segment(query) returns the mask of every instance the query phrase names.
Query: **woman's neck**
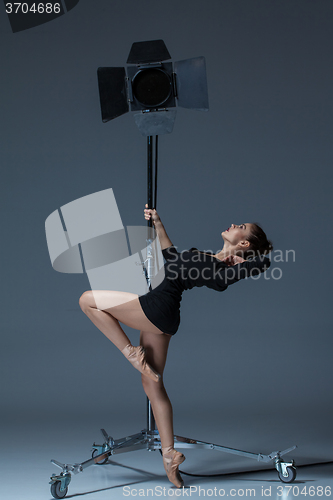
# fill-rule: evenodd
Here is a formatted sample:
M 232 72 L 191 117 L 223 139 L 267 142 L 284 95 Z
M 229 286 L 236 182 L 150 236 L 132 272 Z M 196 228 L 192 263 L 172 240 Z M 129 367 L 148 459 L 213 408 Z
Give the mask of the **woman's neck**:
M 217 258 L 217 259 L 222 260 L 229 256 L 229 255 L 237 253 L 236 252 L 236 248 L 233 246 L 224 244 L 224 247 L 218 252 L 213 256 Z

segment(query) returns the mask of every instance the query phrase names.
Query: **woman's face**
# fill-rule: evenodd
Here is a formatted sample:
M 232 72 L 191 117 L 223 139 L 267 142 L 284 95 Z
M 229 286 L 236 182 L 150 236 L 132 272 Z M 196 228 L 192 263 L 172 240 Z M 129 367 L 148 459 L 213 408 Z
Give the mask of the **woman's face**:
M 239 225 L 233 224 L 226 230 L 221 233 L 223 240 L 233 246 L 237 245 L 241 242 L 247 240 L 251 233 L 251 223 L 243 223 Z

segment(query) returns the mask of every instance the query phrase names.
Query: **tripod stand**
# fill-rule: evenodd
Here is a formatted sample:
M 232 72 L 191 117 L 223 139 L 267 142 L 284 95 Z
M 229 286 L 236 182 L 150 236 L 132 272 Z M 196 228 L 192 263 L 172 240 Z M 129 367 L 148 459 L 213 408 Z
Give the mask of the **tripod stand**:
M 64 464 L 52 459 L 51 462 L 61 468 L 63 472 L 51 475 L 51 494 L 57 499 L 66 497 L 72 474 L 78 474 L 91 465 L 97 464 L 102 465 L 106 463 L 111 455 L 144 449 L 150 451 L 161 450 L 161 442 L 159 434 L 155 427 L 155 422 L 150 402 L 147 397 L 147 427 L 138 433 L 115 440 L 103 429 L 101 430 L 104 440 L 103 444 L 93 444 L 93 452 L 91 458 L 81 463 L 69 464 Z M 297 447 L 293 446 L 283 451 L 275 451 L 267 455 L 253 453 L 204 442 L 175 435 L 174 439 L 177 449 L 210 449 L 254 459 L 260 462 L 269 462 L 273 460 L 281 481 L 287 483 L 293 482 L 296 476 L 296 470 L 293 460 L 286 462 L 280 458 Z M 157 194 L 157 162 L 158 136 L 155 136 L 155 149 L 153 142 L 153 136 L 147 136 L 147 158 L 148 206 L 156 208 Z M 152 241 L 149 237 L 148 229 L 147 244 L 147 258 L 145 262 L 145 273 L 149 285 L 153 275 L 152 262 Z M 153 159 L 155 164 L 154 189 L 153 188 Z M 148 220 L 148 227 L 152 226 L 152 220 Z

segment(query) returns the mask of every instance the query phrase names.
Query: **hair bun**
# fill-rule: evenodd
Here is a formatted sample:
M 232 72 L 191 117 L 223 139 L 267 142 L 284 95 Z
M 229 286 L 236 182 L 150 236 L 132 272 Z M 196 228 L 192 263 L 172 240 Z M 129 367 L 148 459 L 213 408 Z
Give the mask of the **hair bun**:
M 273 245 L 271 241 L 267 239 L 267 237 L 265 233 L 260 226 L 256 223 L 252 223 L 253 228 L 249 237 L 247 238 L 250 243 L 250 251 L 254 252 L 258 252 L 260 254 L 265 255 L 273 250 Z

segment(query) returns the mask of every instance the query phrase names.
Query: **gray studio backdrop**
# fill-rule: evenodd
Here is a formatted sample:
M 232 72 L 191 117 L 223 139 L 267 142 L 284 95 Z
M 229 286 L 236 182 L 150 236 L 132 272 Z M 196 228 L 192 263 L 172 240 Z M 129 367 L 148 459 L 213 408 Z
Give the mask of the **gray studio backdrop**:
M 1 208 L 2 247 L 1 328 L 2 418 L 20 428 L 28 422 L 93 419 L 99 414 L 101 427 L 111 418 L 126 421 L 134 432 L 145 426 L 145 399 L 138 374 L 81 311 L 77 300 L 90 287 L 86 274 L 60 274 L 52 269 L 45 238 L 45 220 L 53 211 L 74 200 L 112 187 L 124 226 L 144 225 L 143 210 L 146 199 L 146 140 L 140 134 L 130 113 L 103 125 L 101 118 L 96 72 L 99 66 L 124 66 L 133 41 L 163 39 L 174 61 L 203 55 L 206 59 L 210 109 L 208 113 L 178 108 L 173 134 L 159 137 L 158 211 L 173 243 L 181 250 L 195 247 L 216 252 L 222 245 L 220 233 L 233 223 L 258 221 L 275 245 L 271 270 L 258 280 L 250 279 L 236 284 L 222 294 L 208 289 L 196 289 L 183 294 L 181 327 L 171 342 L 164 380 L 174 406 L 176 430 L 185 435 L 187 417 L 196 431 L 195 437 L 205 439 L 212 424 L 229 422 L 228 432 L 217 436 L 225 445 L 242 447 L 242 443 L 230 438 L 238 428 L 246 438 L 247 424 L 256 421 L 256 433 L 267 441 L 268 451 L 297 444 L 297 433 L 302 428 L 303 447 L 297 451 L 300 463 L 332 460 L 332 319 L 331 264 L 332 242 L 332 30 L 333 2 L 322 0 L 204 0 L 136 1 L 82 0 L 69 13 L 45 25 L 13 34 L 3 9 L 0 14 L 1 88 Z M 138 342 L 138 332 L 125 329 L 134 344 Z

